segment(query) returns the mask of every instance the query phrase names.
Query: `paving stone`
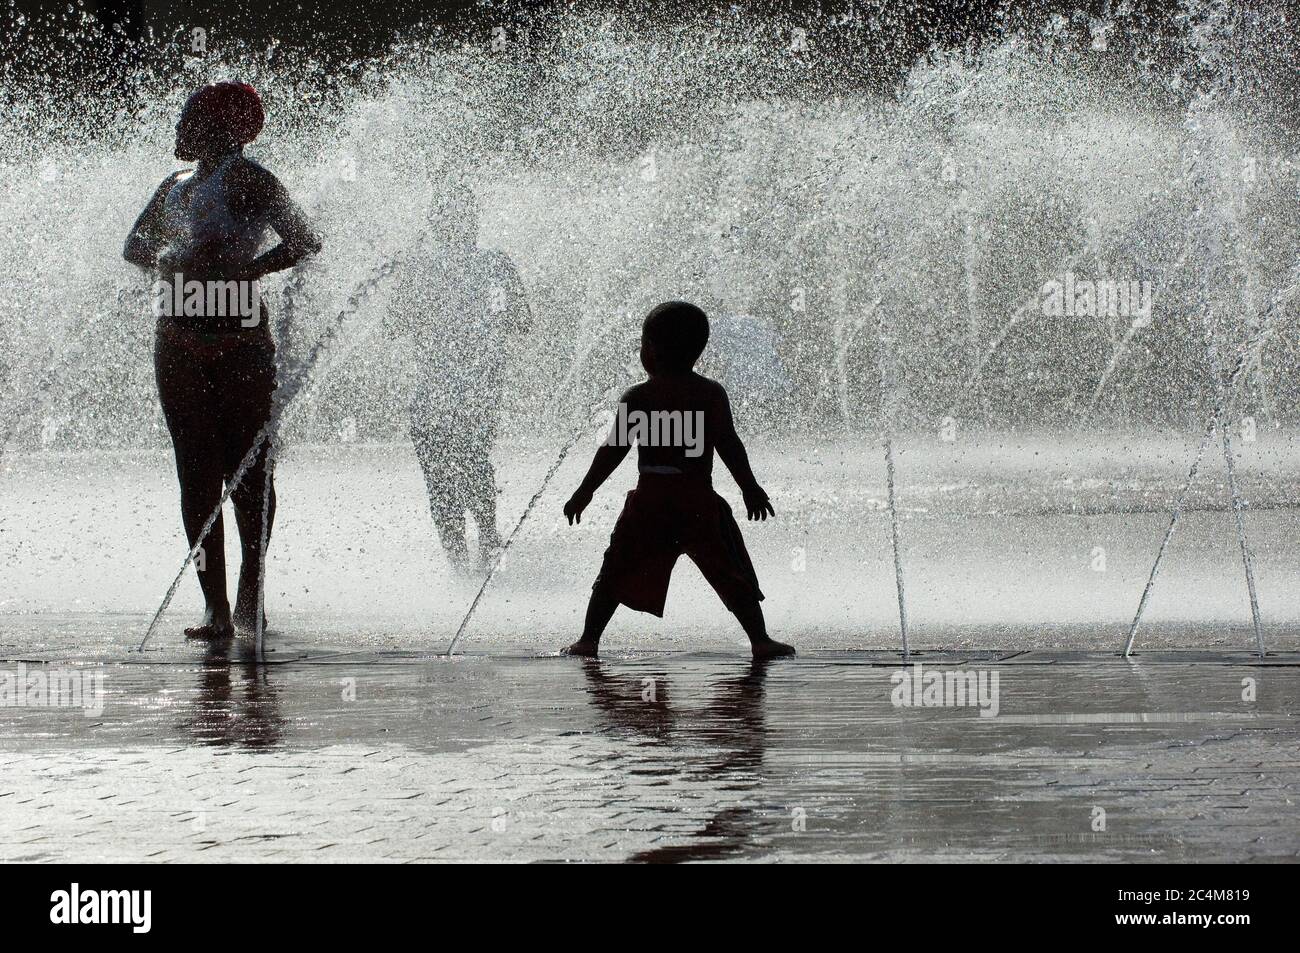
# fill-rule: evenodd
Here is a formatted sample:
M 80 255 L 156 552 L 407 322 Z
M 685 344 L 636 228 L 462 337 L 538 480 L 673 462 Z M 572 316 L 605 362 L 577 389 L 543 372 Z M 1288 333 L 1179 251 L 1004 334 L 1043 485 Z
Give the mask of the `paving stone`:
M 366 690 L 348 703 L 336 692 L 337 666 L 306 657 L 264 668 L 215 659 L 104 664 L 107 703 L 92 732 L 78 712 L 0 707 L 0 860 L 201 862 L 326 860 L 383 862 L 611 860 L 1043 860 L 1142 861 L 1292 859 L 1300 856 L 1300 824 L 1294 806 L 1300 786 L 1300 666 L 1280 655 L 1264 673 L 1244 655 L 1154 653 L 1135 659 L 1040 651 L 1005 668 L 995 653 L 965 653 L 931 666 L 1000 671 L 998 716 L 982 718 L 975 707 L 895 708 L 890 666 L 882 653 L 826 653 L 762 666 L 720 654 L 607 660 L 465 658 L 450 666 L 406 653 L 394 659 L 375 652 L 348 664 Z M 1258 701 L 1241 702 L 1241 679 L 1260 679 Z M 653 671 L 659 701 L 642 702 L 643 676 Z

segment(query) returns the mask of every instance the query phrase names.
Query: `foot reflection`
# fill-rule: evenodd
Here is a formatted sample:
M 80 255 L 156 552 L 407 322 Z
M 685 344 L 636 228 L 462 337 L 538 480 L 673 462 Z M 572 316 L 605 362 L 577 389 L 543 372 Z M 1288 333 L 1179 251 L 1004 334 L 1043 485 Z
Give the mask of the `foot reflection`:
M 606 669 L 605 665 L 597 658 L 583 659 L 583 672 L 586 679 L 589 698 L 609 726 L 619 730 L 661 741 L 669 740 L 673 727 L 673 714 L 669 705 L 670 690 L 667 676 L 660 672 L 641 674 L 616 674 Z
M 612 672 L 598 659 L 589 659 L 582 664 L 589 698 L 609 727 L 641 737 L 654 746 L 669 745 L 682 750 L 673 752 L 671 765 L 660 763 L 660 757 L 645 751 L 634 755 L 629 770 L 641 774 L 656 773 L 714 784 L 735 793 L 738 800 L 762 789 L 764 779 L 762 770 L 767 731 L 764 714 L 765 680 L 772 664 L 770 660 L 752 660 L 742 674 L 713 684 L 707 705 L 703 709 L 678 710 L 671 703 L 672 692 L 666 675 L 659 672 L 621 674 Z M 741 850 L 751 840 L 755 825 L 750 808 L 739 804 L 719 809 L 694 836 L 691 842 L 652 849 L 629 858 L 638 862 L 667 863 L 723 857 Z
M 585 659 L 583 665 L 589 699 L 611 727 L 662 740 L 701 741 L 744 751 L 747 762 L 761 753 L 765 725 L 763 709 L 765 679 L 772 664 L 771 660 L 751 660 L 743 674 L 715 683 L 709 702 L 703 709 L 687 713 L 677 713 L 671 705 L 672 687 L 664 672 L 614 673 L 600 659 Z
M 721 681 L 715 685 L 711 702 L 706 711 L 706 718 L 697 723 L 698 732 L 723 751 L 720 758 L 710 766 L 710 770 L 729 772 L 757 772 L 761 769 L 767 733 L 764 708 L 765 680 L 773 660 L 752 660 L 745 674 Z M 752 781 L 755 786 L 759 780 L 756 774 Z
M 219 746 L 237 745 L 257 749 L 277 746 L 282 739 L 285 722 L 280 713 L 278 691 L 270 679 L 271 666 L 257 663 L 249 640 L 226 637 L 212 640 L 200 664 L 197 692 L 188 717 L 182 724 L 183 729 L 204 744 Z

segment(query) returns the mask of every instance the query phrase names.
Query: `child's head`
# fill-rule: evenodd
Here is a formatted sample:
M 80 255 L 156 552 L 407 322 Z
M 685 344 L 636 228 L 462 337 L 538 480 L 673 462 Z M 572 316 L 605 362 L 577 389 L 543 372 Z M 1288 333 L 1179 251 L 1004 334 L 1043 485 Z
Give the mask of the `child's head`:
M 696 306 L 682 301 L 670 301 L 658 305 L 649 312 L 643 326 L 641 360 L 648 373 L 683 373 L 689 371 L 702 354 L 709 338 L 709 322 L 704 312 Z

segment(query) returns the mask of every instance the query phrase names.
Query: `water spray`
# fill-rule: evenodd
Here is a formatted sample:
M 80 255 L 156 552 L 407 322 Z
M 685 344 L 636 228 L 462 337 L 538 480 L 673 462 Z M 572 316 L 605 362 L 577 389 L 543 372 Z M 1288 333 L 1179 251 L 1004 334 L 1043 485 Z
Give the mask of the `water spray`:
M 258 582 L 255 629 L 255 653 L 257 662 L 264 661 L 265 601 L 266 555 L 269 540 L 270 520 L 270 505 L 274 467 L 278 446 L 278 439 L 272 438 L 267 441 L 267 448 L 261 513 L 262 517 L 259 547 Z
M 1158 550 L 1129 630 L 1123 653 L 1124 658 L 1130 656 L 1157 575 L 1203 457 L 1216 428 L 1223 425 L 1226 405 L 1241 376 L 1250 364 L 1255 353 L 1272 333 L 1273 324 L 1267 323 L 1254 340 L 1243 349 L 1226 381 L 1220 380 L 1217 406 L 1207 422 L 1205 430 L 1187 477 L 1176 498 L 1169 523 Z M 1245 540 L 1244 519 L 1239 507 L 1240 499 L 1237 493 L 1228 437 L 1225 432 L 1224 442 L 1235 509 L 1238 516 L 1238 526 L 1246 569 L 1259 655 L 1264 655 L 1250 556 Z M 1279 295 L 1261 317 L 1268 315 L 1289 295 L 1292 291 Z
M 953 417 L 957 414 L 959 409 L 976 390 L 982 380 L 984 371 L 988 363 L 1000 348 L 1013 329 L 1034 309 L 1040 306 L 1040 295 L 1036 293 L 1031 297 L 1025 300 L 1012 314 L 995 339 L 979 359 L 968 380 L 959 393 L 953 409 Z M 1078 260 L 1081 255 L 1075 254 L 1063 260 L 1056 272 L 1063 273 L 1070 270 Z
M 592 406 L 585 422 L 575 425 L 573 432 L 526 505 L 515 525 L 494 556 L 487 573 L 461 621 L 445 655 L 450 658 L 458 644 L 485 592 L 500 566 L 511 544 L 549 485 L 552 479 L 569 454 L 587 431 L 592 415 L 611 398 L 613 394 L 623 386 L 621 381 L 610 386 Z
M 1220 429 L 1224 455 L 1245 574 L 1258 655 L 1264 658 L 1265 652 L 1251 551 L 1248 544 L 1244 518 L 1245 502 L 1241 496 L 1236 480 L 1230 433 L 1225 421 L 1221 421 Z
M 50 400 L 55 391 L 55 385 L 84 350 L 88 339 L 99 326 L 97 321 L 93 319 L 83 325 L 63 355 L 38 381 L 31 394 L 26 399 L 16 399 L 0 418 L 11 422 L 9 427 L 0 438 L 0 457 L 4 454 L 7 446 L 28 416 Z M 116 301 L 120 306 L 126 297 L 132 293 L 131 289 L 119 286 L 115 296 Z
M 878 361 L 880 385 L 880 406 L 881 425 L 885 456 L 888 510 L 890 515 L 892 548 L 896 585 L 903 660 L 910 657 L 908 621 L 905 598 L 904 579 L 901 551 L 901 533 L 896 501 L 895 482 L 895 467 L 892 428 L 894 398 L 893 375 L 893 353 L 882 312 L 877 311 L 878 347 Z M 879 306 L 879 297 L 874 304 Z
M 1211 339 L 1209 346 L 1211 365 L 1219 392 L 1218 397 L 1220 412 L 1219 428 L 1221 437 L 1226 469 L 1245 575 L 1258 653 L 1262 658 L 1265 654 L 1252 558 L 1247 537 L 1244 517 L 1245 503 L 1238 489 L 1227 415 L 1232 396 L 1224 384 L 1216 343 Z M 1248 348 L 1243 354 L 1242 372 L 1250 365 Z
M 1151 569 L 1134 618 L 1130 626 L 1123 654 L 1126 658 L 1130 655 L 1139 627 L 1162 561 L 1174 532 L 1188 493 L 1199 469 L 1200 464 L 1213 433 L 1218 419 L 1217 412 L 1208 425 L 1202 438 L 1187 477 L 1176 499 L 1169 522 Z
M 1139 331 L 1149 326 L 1150 314 L 1132 320 L 1121 340 L 1116 344 L 1105 368 L 1100 376 L 1087 405 L 1087 412 L 1093 414 L 1112 375 L 1120 362 L 1127 353 L 1133 340 Z M 1177 273 L 1182 269 L 1191 250 L 1191 242 L 1184 242 L 1179 255 L 1169 270 L 1170 273 Z M 1152 295 L 1152 306 L 1154 307 L 1155 294 Z
M 398 253 L 377 266 L 356 287 L 323 335 L 317 341 L 302 363 L 299 373 L 291 383 L 277 387 L 270 416 L 260 429 L 224 491 L 218 503 L 204 524 L 196 541 L 188 553 L 151 621 L 137 650 L 142 651 L 170 603 L 188 566 L 196 557 L 221 512 L 224 505 L 265 446 L 268 456 L 267 463 L 269 467 L 271 450 L 277 440 L 283 416 L 308 383 L 316 365 L 347 319 L 373 291 L 383 283 L 404 260 L 404 255 Z M 258 631 L 262 629 L 259 606 Z

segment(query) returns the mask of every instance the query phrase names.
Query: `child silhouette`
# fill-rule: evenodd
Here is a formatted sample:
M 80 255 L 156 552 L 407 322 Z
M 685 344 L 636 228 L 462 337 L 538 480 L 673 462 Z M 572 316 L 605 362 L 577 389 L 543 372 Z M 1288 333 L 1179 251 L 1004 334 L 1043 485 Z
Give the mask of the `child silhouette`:
M 417 382 L 410 404 L 410 432 L 418 461 L 424 473 L 431 512 L 439 538 L 455 570 L 465 573 L 472 571 L 466 537 L 466 512 L 472 514 L 479 531 L 479 565 L 486 566 L 502 545 L 497 526 L 495 472 L 490 455 L 495 438 L 513 341 L 531 328 L 531 314 L 521 281 L 512 260 L 502 252 L 479 248 L 479 203 L 471 190 L 459 183 L 445 184 L 431 212 L 429 240 L 415 256 L 398 289 L 388 324 L 391 330 L 407 333 L 417 356 Z
M 743 443 L 735 431 L 726 388 L 692 370 L 708 342 L 709 322 L 702 309 L 686 302 L 670 301 L 655 307 L 644 320 L 640 358 L 650 378 L 628 390 L 621 398 L 608 440 L 596 453 L 585 479 L 563 508 L 570 525 L 581 518 L 594 493 L 617 468 L 634 442 L 638 444 L 638 485 L 627 496 L 592 591 L 581 639 L 562 650 L 566 655 L 596 656 L 601 636 L 619 604 L 662 617 L 672 569 L 679 555 L 688 555 L 746 631 L 756 659 L 795 654 L 794 647 L 770 639 L 759 602 L 764 598 L 740 531 L 727 503 L 713 490 L 711 472 L 715 449 L 741 488 L 749 520 L 763 520 L 775 514 L 767 495 L 754 478 Z

